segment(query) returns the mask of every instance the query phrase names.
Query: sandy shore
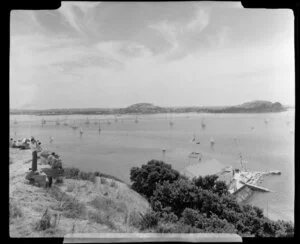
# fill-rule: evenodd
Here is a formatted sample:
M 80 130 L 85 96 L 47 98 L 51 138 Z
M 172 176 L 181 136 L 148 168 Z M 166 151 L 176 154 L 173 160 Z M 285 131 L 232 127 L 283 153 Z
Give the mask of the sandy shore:
M 225 166 L 215 159 L 207 159 L 188 166 L 183 170 L 183 173 L 187 176 L 193 177 L 194 176 L 203 176 L 208 175 L 215 174 L 221 171 Z

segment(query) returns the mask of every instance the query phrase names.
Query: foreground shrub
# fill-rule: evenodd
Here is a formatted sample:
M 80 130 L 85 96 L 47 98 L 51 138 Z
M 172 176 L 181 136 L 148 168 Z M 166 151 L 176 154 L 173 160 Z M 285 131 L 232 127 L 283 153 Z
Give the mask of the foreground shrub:
M 71 167 L 73 168 L 64 168 L 64 175 L 66 178 L 67 179 L 78 179 L 79 174 L 80 170 L 77 168 Z
M 201 216 L 200 215 L 199 211 L 194 209 L 189 208 L 185 208 L 185 209 L 182 214 L 182 222 L 187 225 L 195 226 L 200 219 Z
M 155 229 L 156 232 L 161 233 L 200 233 L 203 231 L 199 229 L 182 223 L 183 222 L 177 221 L 179 222 L 173 223 L 160 222 L 156 228 Z
M 141 230 L 150 229 L 156 227 L 158 223 L 159 219 L 159 214 L 153 211 L 149 211 L 143 215 L 142 214 L 142 218 L 140 222 L 140 228 Z
M 37 223 L 35 229 L 39 231 L 43 231 L 49 229 L 51 226 L 51 216 L 49 212 L 48 213 L 48 209 L 46 209 L 46 210 L 39 221 Z
M 104 178 L 110 179 L 121 182 L 125 184 L 126 184 L 125 182 L 121 180 L 116 177 L 105 174 L 98 171 L 94 172 L 88 172 L 80 171 L 80 169 L 73 167 L 66 167 L 68 168 L 64 168 L 64 175 L 66 179 L 72 179 L 83 180 L 87 180 L 93 182 L 95 182 L 95 177 L 100 176 L 101 178 L 101 184 L 105 179 Z M 105 183 L 107 182 L 103 182 L 103 184 Z M 102 180 L 103 178 L 104 180 Z
M 135 211 L 130 211 L 132 212 L 127 213 L 125 220 L 125 224 L 126 223 L 130 226 L 137 227 L 135 228 L 140 228 L 141 224 L 140 224 L 142 219 L 142 215 L 139 213 Z

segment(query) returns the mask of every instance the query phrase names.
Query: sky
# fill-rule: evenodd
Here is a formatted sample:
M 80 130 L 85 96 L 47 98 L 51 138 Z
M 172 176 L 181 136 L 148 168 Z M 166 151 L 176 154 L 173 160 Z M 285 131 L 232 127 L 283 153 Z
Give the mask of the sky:
M 294 38 L 294 16 L 292 11 L 287 9 L 244 9 L 240 3 L 233 2 L 78 2 L 62 2 L 62 6 L 56 10 L 15 10 L 11 11 L 10 34 L 10 108 L 21 109 L 82 108 L 104 108 L 125 107 L 135 103 L 146 102 L 161 106 L 212 106 L 235 105 L 254 100 L 267 100 L 273 102 L 277 101 L 287 105 L 294 105 L 295 95 Z

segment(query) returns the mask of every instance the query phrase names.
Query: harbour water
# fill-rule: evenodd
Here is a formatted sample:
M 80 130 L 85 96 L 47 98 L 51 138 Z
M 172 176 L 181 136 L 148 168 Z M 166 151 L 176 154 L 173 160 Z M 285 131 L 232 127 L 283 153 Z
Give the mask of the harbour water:
M 294 220 L 294 110 L 280 113 L 256 114 L 166 114 L 138 115 L 136 121 L 136 115 L 124 115 L 115 120 L 115 116 L 109 115 L 92 115 L 46 116 L 10 115 L 10 137 L 17 139 L 33 136 L 40 140 L 44 149 L 52 150 L 58 153 L 61 157 L 65 166 L 74 166 L 86 171 L 100 171 L 104 173 L 113 175 L 129 183 L 130 169 L 134 166 L 140 166 L 152 159 L 164 160 L 180 171 L 192 164 L 201 163 L 196 159 L 192 159 L 187 156 L 192 152 L 200 152 L 204 157 L 216 160 L 225 166 L 240 167 L 239 154 L 248 162 L 245 166 L 248 170 L 259 171 L 279 170 L 282 174 L 278 176 L 265 176 L 261 185 L 273 191 L 269 193 L 256 193 L 249 199 L 249 203 L 263 208 L 268 217 L 275 219 Z M 78 129 L 74 130 L 70 127 L 62 124 L 66 121 L 71 125 L 75 122 L 80 124 Z M 215 142 L 213 151 L 210 143 L 211 137 Z M 191 142 L 194 133 L 198 144 Z M 56 119 L 64 120 L 57 126 Z M 93 122 L 100 122 L 101 132 L 97 131 L 100 125 Z M 202 120 L 206 124 L 205 128 L 201 127 Z M 87 116 L 91 124 L 85 124 Z M 43 126 L 41 122 L 43 118 L 47 121 Z M 83 134 L 80 138 L 80 128 L 82 128 Z M 49 142 L 52 136 L 53 141 Z M 173 122 L 172 127 L 169 122 Z

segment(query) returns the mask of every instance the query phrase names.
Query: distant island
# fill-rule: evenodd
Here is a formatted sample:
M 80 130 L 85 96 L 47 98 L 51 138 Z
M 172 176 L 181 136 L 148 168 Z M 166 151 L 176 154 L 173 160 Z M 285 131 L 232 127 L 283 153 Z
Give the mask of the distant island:
M 40 115 L 61 115 L 80 114 L 89 115 L 104 114 L 102 115 L 115 114 L 119 115 L 126 114 L 146 114 L 169 113 L 188 113 L 192 112 L 201 113 L 268 113 L 281 112 L 285 111 L 289 108 L 278 102 L 274 102 L 257 100 L 255 101 L 247 102 L 240 105 L 232 106 L 221 106 L 217 107 L 209 106 L 178 107 L 162 107 L 154 105 L 150 103 L 140 103 L 134 104 L 125 108 L 80 108 L 58 109 L 33 110 L 29 109 L 11 109 L 9 114 Z

